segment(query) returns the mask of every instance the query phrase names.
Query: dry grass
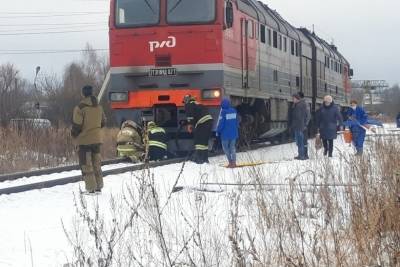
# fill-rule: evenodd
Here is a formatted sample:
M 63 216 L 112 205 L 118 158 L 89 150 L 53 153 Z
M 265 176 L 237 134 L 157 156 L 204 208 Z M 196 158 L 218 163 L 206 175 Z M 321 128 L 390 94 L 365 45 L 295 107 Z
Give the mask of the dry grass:
M 72 164 L 77 162 L 76 149 L 70 134 L 70 128 L 26 129 L 0 128 L 0 173 L 8 173 L 48 167 L 54 167 L 62 165 Z M 102 155 L 104 159 L 114 158 L 116 154 L 115 139 L 118 129 L 105 129 L 105 141 L 102 148 Z
M 187 192 L 164 196 L 160 188 L 154 183 L 155 179 L 152 169 L 133 174 L 132 185 L 127 187 L 118 205 L 113 198 L 110 206 L 114 212 L 110 219 L 103 215 L 97 203 L 94 209 L 86 204 L 81 196 L 77 206 L 77 213 L 80 217 L 71 231 L 65 231 L 75 252 L 68 266 L 82 266 L 89 262 L 101 262 L 100 266 L 299 266 L 400 266 L 400 205 L 398 198 L 400 191 L 400 142 L 377 140 L 361 158 L 343 153 L 339 160 L 333 161 L 325 159 L 310 161 L 305 168 L 291 170 L 254 168 L 245 170 L 235 177 L 238 187 L 221 193 Z M 207 181 L 207 172 L 199 176 L 200 184 Z M 183 164 L 174 184 L 178 183 L 186 164 Z M 279 177 L 279 183 L 270 183 L 273 176 Z M 74 229 L 80 229 L 80 236 Z

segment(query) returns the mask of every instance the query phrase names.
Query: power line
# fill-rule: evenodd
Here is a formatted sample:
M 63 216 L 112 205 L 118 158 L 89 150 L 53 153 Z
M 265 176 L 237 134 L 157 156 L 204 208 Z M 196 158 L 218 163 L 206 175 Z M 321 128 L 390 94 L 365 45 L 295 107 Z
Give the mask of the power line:
M 29 34 L 29 31 L 38 31 L 57 30 L 67 30 L 75 28 L 82 28 L 93 27 L 102 26 L 99 24 L 95 24 L 93 25 L 79 25 L 61 26 L 57 27 L 41 28 L 32 28 L 22 29 L 4 30 L 0 30 L 0 34 L 3 33 L 9 33 L 7 32 L 15 33 L 20 32 Z M 87 30 L 89 30 L 88 28 Z
M 44 11 L 37 11 L 23 12 L 17 11 L 19 12 L 0 12 L 0 14 L 5 14 L 9 15 L 18 14 L 24 14 L 22 15 L 29 14 L 27 15 L 34 14 L 92 14 L 107 13 L 104 11 L 74 11 L 64 12 L 66 11 L 60 12 L 48 11 L 42 12 Z
M 32 54 L 30 55 L 37 54 L 56 54 L 75 53 L 79 53 L 88 51 L 83 49 L 67 49 L 63 50 L 0 50 L 0 55 L 21 55 Z M 91 49 L 90 51 L 103 52 L 110 50 L 108 49 Z
M 94 29 L 90 30 L 81 30 L 65 31 L 61 31 L 43 32 L 39 32 L 21 33 L 0 33 L 0 36 L 11 36 L 28 35 L 33 35 L 56 34 L 73 33 L 89 32 L 102 31 L 106 31 L 109 29 Z
M 31 15 L 5 16 L 0 16 L 0 19 L 13 19 L 30 18 L 37 18 L 56 17 L 69 17 L 80 16 L 97 15 L 101 15 L 108 14 L 108 12 L 100 12 L 98 13 L 85 13 L 67 14 L 57 14 L 39 15 Z
M 88 22 L 70 23 L 38 23 L 14 24 L 0 24 L 0 27 L 17 27 L 34 26 L 59 26 L 63 25 L 67 26 L 74 25 L 88 25 L 103 24 L 108 22 L 106 21 L 98 21 L 96 22 Z

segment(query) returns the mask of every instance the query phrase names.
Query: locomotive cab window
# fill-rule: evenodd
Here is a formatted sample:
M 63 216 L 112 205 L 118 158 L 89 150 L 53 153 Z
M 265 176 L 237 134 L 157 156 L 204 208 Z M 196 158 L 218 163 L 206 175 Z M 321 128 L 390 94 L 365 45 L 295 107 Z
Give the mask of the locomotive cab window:
M 145 1 L 141 0 L 116 0 L 116 19 L 115 23 L 117 27 L 132 27 L 143 26 L 154 25 L 159 23 L 160 15 L 160 0 L 149 0 Z
M 216 0 L 184 0 L 186 1 L 178 0 L 167 0 L 167 19 L 168 23 L 174 24 L 193 23 L 207 23 L 211 22 L 215 20 L 216 10 Z

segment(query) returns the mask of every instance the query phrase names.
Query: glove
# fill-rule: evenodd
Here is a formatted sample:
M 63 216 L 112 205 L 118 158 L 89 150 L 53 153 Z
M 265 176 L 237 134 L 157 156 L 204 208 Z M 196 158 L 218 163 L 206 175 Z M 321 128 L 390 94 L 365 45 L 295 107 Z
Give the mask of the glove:
M 194 132 L 193 131 L 193 126 L 192 125 L 188 125 L 187 127 L 187 131 L 190 133 Z

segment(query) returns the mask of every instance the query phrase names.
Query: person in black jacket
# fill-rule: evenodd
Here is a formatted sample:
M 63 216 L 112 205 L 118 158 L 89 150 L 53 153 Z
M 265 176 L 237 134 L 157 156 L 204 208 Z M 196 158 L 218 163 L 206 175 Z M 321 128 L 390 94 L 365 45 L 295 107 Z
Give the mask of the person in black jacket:
M 397 126 L 397 128 L 400 128 L 400 112 L 399 112 L 396 118 Z
M 338 126 L 342 127 L 343 123 L 343 119 L 338 106 L 334 104 L 333 99 L 330 95 L 324 96 L 324 102 L 320 109 L 318 110 L 317 115 L 317 125 L 321 138 L 323 142 L 324 150 L 324 156 L 332 157 L 333 151 L 333 142 L 337 137 L 337 130 Z
M 307 128 L 303 131 L 304 141 L 304 155 L 305 159 L 309 159 L 308 150 L 308 128 L 306 127 Z M 304 99 L 304 93 L 300 91 L 300 92 L 296 93 L 301 97 L 299 98 Z M 309 110 L 309 106 L 307 104 L 307 109 Z M 307 111 L 309 112 L 311 111 Z
M 293 95 L 293 102 L 291 124 L 291 128 L 294 132 L 296 144 L 298 148 L 298 156 L 295 157 L 295 159 L 302 160 L 306 160 L 305 150 L 304 133 L 307 129 L 308 124 L 311 118 L 310 111 L 304 98 L 302 98 L 298 93 Z
M 163 128 L 159 127 L 153 121 L 149 121 L 147 125 L 147 133 L 148 155 L 148 159 L 152 161 L 156 161 L 166 159 L 167 157 L 167 136 L 165 131 Z
M 209 113 L 206 107 L 200 104 L 196 103 L 195 99 L 191 95 L 186 95 L 183 100 L 183 102 L 185 105 L 185 111 L 187 119 L 188 127 L 188 131 L 194 133 L 194 143 L 195 149 L 194 154 L 193 161 L 199 164 L 208 163 L 208 142 L 211 136 L 213 123 L 213 118 Z

